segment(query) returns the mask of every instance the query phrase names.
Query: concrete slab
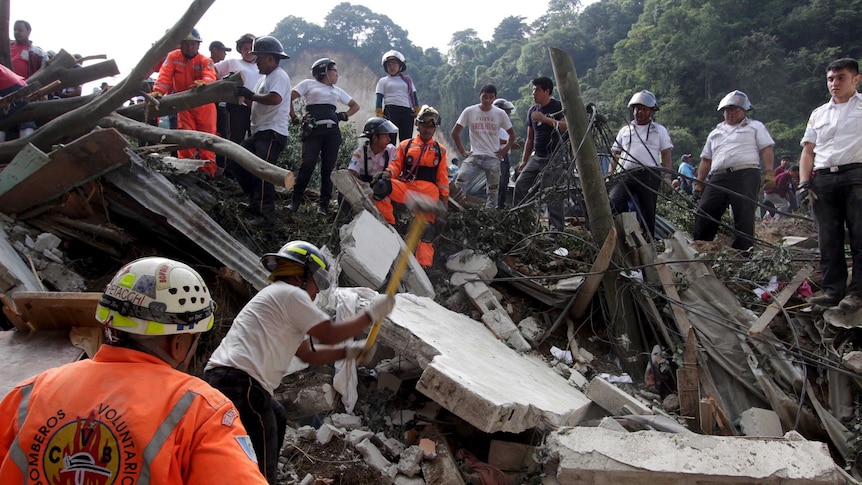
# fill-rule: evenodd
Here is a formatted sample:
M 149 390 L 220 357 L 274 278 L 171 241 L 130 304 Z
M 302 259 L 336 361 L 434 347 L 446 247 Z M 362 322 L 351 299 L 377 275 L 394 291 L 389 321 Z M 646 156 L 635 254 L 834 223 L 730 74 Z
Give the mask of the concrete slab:
M 0 396 L 4 396 L 23 380 L 46 370 L 79 360 L 83 354 L 82 350 L 73 346 L 68 337 L 68 331 L 46 331 L 34 332 L 25 335 L 16 331 L 0 331 L 0 367 L 3 371 L 0 375 Z
M 779 439 L 670 434 L 654 431 L 642 431 L 634 433 L 620 433 L 599 428 L 577 427 L 560 429 L 549 434 L 543 449 L 551 457 L 544 470 L 550 475 L 556 474 L 556 480 L 567 485 L 584 484 L 699 484 L 798 484 L 845 483 L 830 455 L 826 443 Z
M 361 211 L 350 223 L 340 227 L 341 249 L 339 263 L 345 276 L 357 285 L 375 289 L 383 289 L 387 283 L 390 270 L 405 244 L 400 235 L 390 226 L 380 221 L 367 211 Z M 412 254 L 402 280 L 402 285 L 407 292 L 420 296 L 434 296 L 434 289 L 429 279 Z
M 542 361 L 520 354 L 495 338 L 481 323 L 442 307 L 431 299 L 399 294 L 395 308 L 384 323 L 378 338 L 386 346 L 396 349 L 407 358 L 418 363 L 424 370 L 416 385 L 418 390 L 445 408 L 484 432 L 504 431 L 517 433 L 533 428 L 546 430 L 579 423 L 591 402 Z
M 783 434 L 781 423 L 778 414 L 771 410 L 759 408 L 751 408 L 741 413 L 740 418 L 740 428 L 744 435 L 755 437 L 781 437 Z
M 634 397 L 612 384 L 599 377 L 594 377 L 588 385 L 585 392 L 587 397 L 606 410 L 613 415 L 622 415 L 629 414 L 648 415 L 653 414 L 652 410 Z

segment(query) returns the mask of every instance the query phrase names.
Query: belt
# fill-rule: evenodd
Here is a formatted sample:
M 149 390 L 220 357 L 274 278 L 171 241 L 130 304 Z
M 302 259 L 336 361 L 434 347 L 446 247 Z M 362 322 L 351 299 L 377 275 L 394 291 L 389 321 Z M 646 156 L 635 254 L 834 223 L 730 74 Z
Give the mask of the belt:
M 814 170 L 816 171 L 814 172 L 821 173 L 825 172 L 830 173 L 838 173 L 858 168 L 862 167 L 862 163 L 852 163 L 848 164 L 841 165 L 828 167 Z
M 750 169 L 760 169 L 759 165 L 747 165 L 745 166 L 733 167 L 729 167 L 725 169 L 716 170 L 711 173 L 714 175 L 728 173 L 732 173 L 738 171 Z

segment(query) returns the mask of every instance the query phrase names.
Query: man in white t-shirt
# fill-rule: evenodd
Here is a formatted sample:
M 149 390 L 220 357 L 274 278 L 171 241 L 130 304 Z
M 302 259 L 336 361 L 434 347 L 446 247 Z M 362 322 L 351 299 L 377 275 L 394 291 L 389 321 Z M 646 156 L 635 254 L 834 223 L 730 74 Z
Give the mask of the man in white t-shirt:
M 671 151 L 673 146 L 667 129 L 654 121 L 654 115 L 659 109 L 656 97 L 652 92 L 644 90 L 634 94 L 627 105 L 632 111 L 634 119 L 619 131 L 612 148 L 611 174 L 615 174 L 618 164 L 622 169 L 618 180 L 610 190 L 609 197 L 612 209 L 617 214 L 629 211 L 629 203 L 635 208 L 644 229 L 650 237 L 654 237 L 656 207 L 657 197 L 664 178 L 669 191 L 673 175 L 671 168 Z
M 310 364 L 322 364 L 359 358 L 365 346 L 364 340 L 349 343 L 345 346 L 332 346 L 350 339 L 376 321 L 380 321 L 390 313 L 395 303 L 395 296 L 377 295 L 364 312 L 353 318 L 335 321 L 313 303 L 318 293 L 329 288 L 327 260 L 318 247 L 305 241 L 291 241 L 277 252 L 264 254 L 261 259 L 272 283 L 256 294 L 236 316 L 228 332 L 208 361 L 204 374 L 205 380 L 233 401 L 252 442 L 260 469 L 272 485 L 276 483 L 278 456 L 283 445 L 288 413 L 272 394 L 287 373 L 294 355 Z
M 245 34 L 236 41 L 236 49 L 242 58 L 225 59 L 214 64 L 218 77 L 222 78 L 232 73 L 237 72 L 241 73 L 243 80 L 243 86 L 251 90 L 255 88 L 262 75 L 257 67 L 255 55 L 251 54 L 255 37 L 251 34 Z M 250 133 L 251 102 L 247 100 L 242 103 L 226 103 L 227 121 L 224 133 L 220 131 L 220 135 L 238 144 L 242 142 Z M 232 168 L 232 163 L 227 163 L 226 172 L 230 175 Z
M 463 110 L 451 132 L 451 135 L 462 158 L 461 166 L 455 183 L 464 193 L 466 185 L 481 169 L 486 175 L 486 208 L 491 209 L 497 207 L 501 164 L 501 160 L 508 155 L 515 141 L 515 133 L 507 112 L 493 105 L 497 95 L 497 88 L 490 83 L 481 87 L 479 94 L 480 103 L 468 107 Z M 461 138 L 461 133 L 465 127 L 469 130 L 471 151 L 465 150 Z M 501 145 L 500 131 L 501 127 L 508 135 L 507 144 Z
M 275 38 L 268 35 L 255 39 L 252 52 L 256 57 L 257 66 L 262 76 L 253 90 L 240 85 L 235 89 L 234 94 L 252 103 L 250 129 L 252 134 L 242 142 L 242 146 L 264 160 L 274 164 L 286 145 L 290 121 L 290 100 L 291 84 L 289 76 L 279 65 L 280 60 L 290 58 L 284 52 L 281 43 Z M 275 189 L 273 184 L 262 180 L 236 164 L 233 168 L 233 174 L 250 200 L 248 210 L 252 215 L 261 216 L 263 225 L 271 225 L 275 223 Z

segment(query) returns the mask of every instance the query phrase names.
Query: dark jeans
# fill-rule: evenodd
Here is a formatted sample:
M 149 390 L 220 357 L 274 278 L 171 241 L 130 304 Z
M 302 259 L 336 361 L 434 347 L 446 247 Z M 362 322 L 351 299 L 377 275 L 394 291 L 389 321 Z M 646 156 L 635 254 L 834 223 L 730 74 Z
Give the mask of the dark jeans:
M 528 194 L 535 183 L 540 173 L 549 162 L 549 158 L 533 155 L 528 160 L 524 168 L 520 173 L 516 182 L 514 193 L 514 205 L 520 205 Z M 548 203 L 549 221 L 551 227 L 558 231 L 564 231 L 564 206 L 562 200 L 555 200 Z M 546 170 L 540 184 L 540 190 L 554 186 L 556 182 L 562 178 L 562 169 Z
M 287 414 L 283 406 L 254 379 L 242 370 L 226 367 L 219 367 L 205 371 L 203 379 L 220 391 L 233 402 L 248 433 L 257 456 L 259 468 L 271 485 L 276 483 L 278 457 L 283 444 L 287 421 Z
M 816 219 L 819 225 L 818 230 L 820 253 L 820 264 L 825 292 L 842 296 L 846 293 L 862 296 L 862 209 L 862 163 L 838 172 L 817 171 L 810 185 L 810 189 L 817 197 L 813 206 Z M 848 273 L 844 255 L 845 223 L 849 234 L 850 249 L 853 267 L 852 277 L 848 288 L 846 282 Z
M 275 202 L 276 198 L 274 185 L 257 177 L 235 162 L 231 161 L 231 172 L 249 198 L 251 211 L 262 215 L 269 220 L 275 220 Z M 257 132 L 242 142 L 242 146 L 263 160 L 274 164 L 285 146 L 287 137 L 272 130 L 265 130 Z
M 756 168 L 751 168 L 727 173 L 713 174 L 709 180 L 711 185 L 706 186 L 702 195 L 695 218 L 693 236 L 695 240 L 713 241 L 716 236 L 720 220 L 729 205 L 732 209 L 734 220 L 734 236 L 732 247 L 744 251 L 750 249 L 754 243 L 754 230 L 755 218 L 760 182 L 760 170 Z
M 661 171 L 657 168 L 643 168 L 634 170 L 627 170 L 624 174 L 611 189 L 609 194 L 610 204 L 614 214 L 618 214 L 629 211 L 629 201 L 635 201 L 634 206 L 643 227 L 650 237 L 654 237 L 655 227 L 656 203 L 661 183 Z
M 384 116 L 397 126 L 399 132 L 397 135 L 393 134 L 390 135 L 390 140 L 393 145 L 398 146 L 398 137 L 402 141 L 413 138 L 414 116 L 414 110 L 408 107 L 392 105 L 386 105 L 384 108 Z
M 342 135 L 338 125 L 319 125 L 313 129 L 310 135 L 302 141 L 302 162 L 297 180 L 293 189 L 292 201 L 297 204 L 302 204 L 305 191 L 309 183 L 319 159 L 321 159 L 320 206 L 324 208 L 328 207 L 331 198 L 333 186 L 331 175 L 336 163 L 337 157 L 342 141 Z

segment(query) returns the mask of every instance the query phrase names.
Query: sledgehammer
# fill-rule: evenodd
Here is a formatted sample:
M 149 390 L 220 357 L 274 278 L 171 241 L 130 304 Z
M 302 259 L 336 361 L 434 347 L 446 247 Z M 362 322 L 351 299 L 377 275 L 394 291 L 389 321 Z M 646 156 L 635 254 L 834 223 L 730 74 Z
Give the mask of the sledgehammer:
M 416 249 L 423 231 L 428 220 L 426 215 L 441 215 L 445 213 L 446 209 L 440 201 L 415 192 L 408 192 L 405 197 L 405 205 L 414 212 L 414 217 L 409 226 L 404 248 L 400 252 L 393 271 L 386 288 L 386 295 L 394 296 L 401 281 L 404 272 L 409 261 L 409 257 Z M 374 322 L 369 332 L 364 349 L 358 360 L 365 363 L 373 356 L 373 349 L 383 319 Z

